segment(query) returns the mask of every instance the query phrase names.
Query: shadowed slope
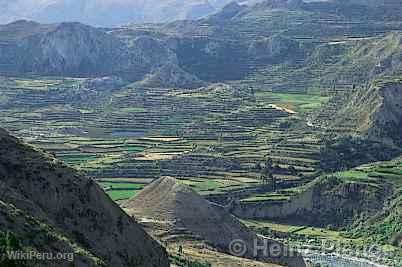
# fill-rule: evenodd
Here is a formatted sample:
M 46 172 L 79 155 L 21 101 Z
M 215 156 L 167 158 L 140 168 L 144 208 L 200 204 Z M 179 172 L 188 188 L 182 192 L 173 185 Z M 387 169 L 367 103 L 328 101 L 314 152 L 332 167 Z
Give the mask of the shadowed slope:
M 75 243 L 83 249 L 105 262 L 107 266 L 122 266 L 165 267 L 169 266 L 166 254 L 156 241 L 152 240 L 141 228 L 114 203 L 109 199 L 98 185 L 92 180 L 83 176 L 52 157 L 42 153 L 12 137 L 0 128 L 0 200 L 3 206 L 9 207 L 7 213 L 0 213 L 0 227 L 2 231 L 11 230 L 6 218 L 14 217 L 9 214 L 16 214 L 15 208 L 22 214 L 17 216 L 18 221 L 24 222 L 28 216 L 30 221 L 45 225 L 57 236 L 65 236 L 69 244 Z M 49 250 L 55 252 L 70 252 L 72 244 L 69 249 L 59 245 Z M 30 237 L 23 237 L 27 246 L 35 246 L 34 240 Z M 16 232 L 21 235 L 29 232 L 17 227 Z M 77 255 L 77 260 L 83 258 Z M 45 266 L 50 263 L 44 262 Z

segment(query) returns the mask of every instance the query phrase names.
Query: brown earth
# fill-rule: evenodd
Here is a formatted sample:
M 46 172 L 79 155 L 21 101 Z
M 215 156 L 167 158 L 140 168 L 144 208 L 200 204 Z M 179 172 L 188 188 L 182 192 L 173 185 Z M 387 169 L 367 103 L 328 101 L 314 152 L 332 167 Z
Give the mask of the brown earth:
M 255 242 L 262 242 L 262 240 L 253 232 L 235 218 L 222 207 L 211 203 L 200 196 L 188 186 L 178 183 L 176 179 L 168 177 L 164 177 L 155 181 L 143 189 L 137 196 L 122 203 L 122 207 L 131 215 L 145 223 L 153 225 L 154 233 L 164 240 L 170 240 L 174 239 L 179 240 L 187 239 L 196 240 L 203 240 L 209 245 L 221 252 L 231 253 L 230 247 L 233 240 L 242 240 L 245 250 L 240 256 L 251 259 L 288 266 L 305 266 L 303 259 L 294 252 L 290 252 L 283 245 L 271 240 L 267 240 L 267 247 L 278 246 L 281 251 L 276 255 L 259 253 L 256 257 L 253 254 Z M 293 255 L 285 253 L 294 253 Z
M 0 129 L 0 202 L 1 206 L 0 219 L 0 231 L 11 231 L 20 237 L 25 246 L 32 247 L 41 252 L 75 252 L 74 266 L 100 266 L 102 262 L 108 266 L 118 267 L 123 266 L 160 267 L 169 267 L 167 254 L 158 243 L 154 240 L 131 218 L 114 203 L 92 179 L 86 177 L 49 155 L 43 153 L 11 136 L 5 131 Z M 41 262 L 41 266 L 55 266 L 54 262 Z M 57 264 L 59 266 L 71 266 L 70 262 L 65 261 Z

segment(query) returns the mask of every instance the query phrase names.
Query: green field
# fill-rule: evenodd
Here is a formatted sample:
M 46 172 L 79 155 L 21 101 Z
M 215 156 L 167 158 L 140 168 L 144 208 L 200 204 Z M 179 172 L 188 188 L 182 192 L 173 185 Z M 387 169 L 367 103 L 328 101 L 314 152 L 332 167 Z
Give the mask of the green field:
M 107 193 L 110 197 L 112 200 L 117 201 L 125 200 L 135 196 L 138 192 L 137 190 L 110 190 L 112 191 L 108 191 Z
M 99 180 L 98 183 L 105 191 L 114 201 L 118 201 L 128 199 L 136 195 L 145 185 L 146 184 L 140 183 L 136 183 L 134 178 L 128 182 L 128 180 L 124 179 L 107 179 L 103 180 Z
M 286 201 L 290 200 L 290 196 L 284 195 L 286 194 L 274 193 L 268 193 L 264 194 L 256 194 L 246 198 L 242 199 L 241 198 L 241 202 L 260 202 L 279 201 Z
M 258 231 L 263 231 L 268 229 L 279 232 L 288 234 L 292 234 L 296 236 L 307 238 L 324 239 L 335 241 L 347 241 L 348 239 L 343 234 L 339 232 L 321 228 L 304 226 L 305 225 L 294 225 L 284 224 L 273 222 L 268 221 L 252 220 L 242 220 L 246 225 Z
M 262 92 L 257 94 L 257 99 L 275 99 L 275 104 L 281 107 L 283 107 L 296 112 L 307 112 L 319 108 L 322 104 L 326 103 L 329 99 L 328 97 L 324 97 L 314 94 L 301 94 L 271 93 Z
M 342 172 L 335 173 L 336 176 L 341 178 L 346 181 L 365 182 L 374 184 L 379 183 L 388 182 L 393 184 L 398 188 L 402 188 L 402 159 L 400 158 L 395 159 L 395 160 L 387 162 L 380 162 L 372 164 L 363 165 L 351 170 Z
M 320 148 L 320 137 L 312 129 L 292 128 L 292 125 L 305 124 L 303 114 L 311 108 L 317 108 L 328 99 L 315 94 L 306 94 L 301 92 L 281 93 L 259 90 L 252 96 L 246 86 L 234 82 L 229 86 L 219 86 L 202 90 L 193 90 L 137 88 L 132 84 L 115 92 L 107 92 L 92 97 L 90 102 L 73 102 L 67 107 L 65 101 L 79 84 L 83 84 L 86 79 L 73 79 L 53 80 L 36 78 L 30 79 L 16 79 L 14 85 L 2 89 L 3 95 L 14 106 L 0 109 L 0 123 L 17 135 L 28 139 L 33 144 L 55 154 L 58 158 L 98 179 L 107 178 L 138 178 L 151 180 L 161 176 L 174 176 L 194 188 L 198 192 L 204 195 L 226 194 L 230 192 L 261 186 L 260 171 L 254 167 L 259 164 L 263 164 L 268 155 L 278 167 L 276 180 L 290 182 L 297 187 L 317 176 L 318 156 Z M 121 199 L 131 195 L 128 191 L 120 192 L 114 190 L 108 193 L 113 195 L 113 199 Z M 263 196 L 273 199 L 281 196 Z M 288 171 L 288 167 L 294 167 L 293 172 Z M 57 97 L 52 93 L 57 89 Z

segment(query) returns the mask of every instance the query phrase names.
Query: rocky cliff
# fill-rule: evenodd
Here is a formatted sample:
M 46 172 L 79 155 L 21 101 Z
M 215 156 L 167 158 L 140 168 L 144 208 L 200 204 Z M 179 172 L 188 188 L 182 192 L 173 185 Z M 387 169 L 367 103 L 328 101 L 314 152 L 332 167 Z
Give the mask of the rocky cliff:
M 127 42 L 105 31 L 78 23 L 64 23 L 52 25 L 42 25 L 26 21 L 18 21 L 11 24 L 0 26 L 0 34 L 2 41 L 0 45 L 0 72 L 13 74 L 30 73 L 45 75 L 56 75 L 81 77 L 117 75 L 133 81 L 141 79 L 153 69 L 168 63 L 176 64 L 177 60 L 175 55 L 162 41 L 152 37 L 139 35 Z
M 339 106 L 339 110 L 330 116 L 330 119 L 326 122 L 329 127 L 342 127 L 347 126 L 352 128 L 355 132 L 373 139 L 391 142 L 399 146 L 402 145 L 402 81 L 398 78 L 383 78 L 380 80 L 374 81 L 364 87 L 355 90 L 346 101 Z
M 147 235 L 134 220 L 124 213 L 103 191 L 93 180 L 82 175 L 51 156 L 44 154 L 12 137 L 0 129 L 0 204 L 1 208 L 0 217 L 0 228 L 2 232 L 10 231 L 19 237 L 24 245 L 40 252 L 75 252 L 74 265 L 79 267 L 81 262 L 86 266 L 96 266 L 104 264 L 108 266 L 124 266 L 165 267 L 169 266 L 167 255 L 157 242 Z M 58 264 L 64 266 L 71 266 L 71 262 L 63 261 Z M 41 266 L 52 266 L 53 262 L 41 262 Z
M 324 227 L 328 225 L 339 226 L 347 225 L 360 216 L 361 213 L 371 214 L 375 214 L 383 208 L 384 202 L 391 192 L 389 185 L 384 185 L 379 188 L 368 184 L 345 182 L 335 177 L 329 177 L 315 182 L 305 189 L 305 190 L 288 201 L 270 202 L 242 202 L 234 203 L 230 210 L 234 215 L 241 218 L 258 219 L 288 220 L 294 223 L 300 222 L 312 225 Z
M 290 38 L 283 36 L 279 35 L 275 35 L 268 38 L 263 38 L 252 42 L 248 48 L 248 52 L 251 57 L 254 57 L 259 60 L 263 60 L 267 61 L 271 63 L 277 61 L 283 61 L 284 58 L 296 60 L 298 58 L 298 54 L 302 53 L 299 42 Z
M 345 112 L 352 111 L 354 112 L 352 114 L 358 118 L 358 130 L 367 134 L 372 137 L 390 139 L 401 145 L 402 145 L 402 81 L 395 81 L 386 81 L 375 83 L 368 88 L 368 90 L 360 91 L 354 95 Z

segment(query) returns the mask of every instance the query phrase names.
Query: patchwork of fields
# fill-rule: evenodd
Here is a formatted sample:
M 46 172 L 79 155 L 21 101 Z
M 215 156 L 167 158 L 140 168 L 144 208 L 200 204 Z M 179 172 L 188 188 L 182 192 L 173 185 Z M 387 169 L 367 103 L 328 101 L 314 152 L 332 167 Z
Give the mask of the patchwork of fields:
M 1 125 L 35 145 L 54 154 L 60 159 L 96 178 L 114 200 L 122 200 L 134 195 L 137 190 L 159 176 L 175 176 L 205 196 L 261 187 L 261 169 L 268 157 L 273 160 L 276 179 L 284 187 L 291 187 L 303 184 L 317 175 L 319 159 L 320 140 L 312 128 L 306 127 L 305 112 L 317 107 L 328 99 L 317 95 L 295 94 L 281 94 L 264 91 L 258 91 L 244 86 L 220 84 L 194 90 L 158 89 L 141 88 L 131 85 L 112 91 L 111 96 L 109 91 L 86 89 L 84 79 L 51 79 L 34 78 L 30 79 L 10 79 L 2 90 L 7 101 L 0 102 Z

